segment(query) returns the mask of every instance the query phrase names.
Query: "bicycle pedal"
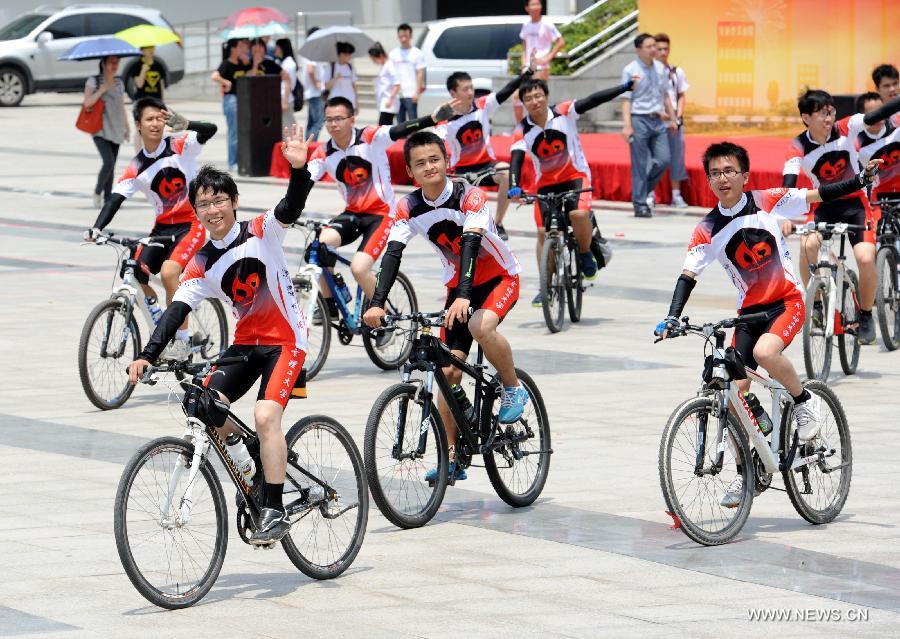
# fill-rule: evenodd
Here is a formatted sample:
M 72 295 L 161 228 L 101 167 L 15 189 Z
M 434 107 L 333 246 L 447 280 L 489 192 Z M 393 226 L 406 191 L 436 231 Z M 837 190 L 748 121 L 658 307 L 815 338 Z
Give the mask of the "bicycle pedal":
M 264 549 L 265 550 L 270 550 L 274 549 L 276 544 L 275 542 L 270 542 L 272 543 L 264 544 L 251 544 L 254 548 L 256 550 Z

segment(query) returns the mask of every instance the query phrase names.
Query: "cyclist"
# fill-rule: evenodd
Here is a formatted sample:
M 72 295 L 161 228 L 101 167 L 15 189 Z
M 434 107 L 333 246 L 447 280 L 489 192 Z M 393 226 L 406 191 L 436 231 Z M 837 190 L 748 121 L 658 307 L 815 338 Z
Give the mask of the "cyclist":
M 509 164 L 497 161 L 490 142 L 491 126 L 490 119 L 499 108 L 518 88 L 521 82 L 532 75 L 530 67 L 498 91 L 476 99 L 471 76 L 463 71 L 454 72 L 447 78 L 446 85 L 451 97 L 459 101 L 459 110 L 446 122 L 441 124 L 436 131 L 438 135 L 446 140 L 450 149 L 450 169 L 456 173 L 480 172 L 491 167 L 497 171 L 494 175 L 483 179 L 481 185 L 498 187 L 497 204 L 495 220 L 499 236 L 505 241 L 509 238 L 502 224 L 508 206 Z
M 372 328 L 381 328 L 385 314 L 384 304 L 398 272 L 403 250 L 413 235 L 418 234 L 428 239 L 443 264 L 443 280 L 447 289 L 445 326 L 442 330 L 442 339 L 456 356 L 465 359 L 474 339 L 483 347 L 486 358 L 497 370 L 504 386 L 499 417 L 502 423 L 516 422 L 522 414 L 530 395 L 517 378 L 509 342 L 497 331 L 497 327 L 518 299 L 520 265 L 507 244 L 500 239 L 484 192 L 462 181 L 450 180 L 447 175 L 448 159 L 444 141 L 432 132 L 417 132 L 405 142 L 404 153 L 408 173 L 421 187 L 403 198 L 398 204 L 396 220 L 391 230 L 372 303 L 362 318 Z M 455 460 L 456 427 L 445 400 L 439 403 L 439 411 L 447 433 L 450 455 L 449 475 L 458 480 L 466 479 L 465 470 L 457 467 Z M 451 384 L 458 384 L 463 376 L 461 371 L 451 366 L 443 370 Z M 436 469 L 432 469 L 424 479 L 436 479 Z
M 158 323 L 162 313 L 154 290 L 149 284 L 149 274 L 159 274 L 166 292 L 166 303 L 170 305 L 185 266 L 204 243 L 205 231 L 195 215 L 188 197 L 188 186 L 197 173 L 197 159 L 204 145 L 218 131 L 215 124 L 187 120 L 167 108 L 162 101 L 154 97 L 144 97 L 136 101 L 133 108 L 133 118 L 143 146 L 128 165 L 99 214 L 92 228 L 85 232 L 85 239 L 93 241 L 112 220 L 124 201 L 141 191 L 154 207 L 155 223 L 149 234 L 155 236 L 174 236 L 174 241 L 161 241 L 162 246 L 141 246 L 136 254 L 138 266 L 135 274 L 143 289 L 146 304 L 154 322 Z M 184 356 L 190 339 L 187 319 L 175 335 L 175 353 Z M 176 131 L 172 135 L 164 136 L 166 125 Z
M 801 170 L 805 173 L 815 187 L 848 179 L 856 173 L 858 163 L 857 138 L 866 126 L 886 118 L 900 110 L 900 100 L 894 100 L 869 114 L 857 114 L 835 121 L 836 112 L 832 96 L 823 90 L 808 90 L 798 100 L 798 108 L 807 130 L 792 140 L 784 167 L 782 187 L 795 187 Z M 865 232 L 850 231 L 849 237 L 859 270 L 860 302 L 861 307 L 858 337 L 860 344 L 873 344 L 875 340 L 875 328 L 872 315 L 877 283 L 875 264 L 875 218 L 865 195 L 855 191 L 846 197 L 815 207 L 814 218 L 817 222 L 844 222 L 869 227 Z M 801 239 L 800 266 L 804 286 L 809 280 L 809 263 L 814 262 L 821 241 L 816 233 Z
M 865 165 L 872 159 L 879 159 L 883 161 L 873 192 L 877 198 L 900 199 L 900 148 L 900 120 L 896 117 L 890 117 L 865 127 L 859 134 L 856 140 L 860 162 Z M 867 114 L 878 111 L 884 105 L 880 93 L 868 92 L 858 96 L 856 105 L 858 112 Z
M 320 242 L 336 248 L 350 243 L 361 236 L 362 240 L 351 262 L 352 274 L 370 300 L 375 290 L 375 277 L 371 272 L 371 268 L 384 249 L 394 213 L 395 202 L 386 150 L 395 141 L 416 130 L 435 125 L 435 116 L 442 119 L 453 113 L 449 104 L 442 105 L 431 115 L 394 126 L 375 126 L 356 128 L 353 106 L 347 98 L 333 97 L 328 100 L 325 107 L 325 125 L 332 139 L 317 148 L 310 159 L 308 169 L 314 182 L 323 179 L 326 173 L 336 182 L 345 202 L 346 210 L 337 216 L 321 231 Z M 322 293 L 328 300 L 333 316 L 338 313 L 327 287 L 323 286 Z
M 262 377 L 254 411 L 256 427 L 259 437 L 265 487 L 265 506 L 261 511 L 257 529 L 250 539 L 251 543 L 263 545 L 277 541 L 289 531 L 290 524 L 282 502 L 287 453 L 281 422 L 284 409 L 297 382 L 305 357 L 308 331 L 307 318 L 297 304 L 282 245 L 288 228 L 302 213 L 312 182 L 306 164 L 309 140 L 303 140 L 303 129 L 295 125 L 291 134 L 286 131 L 281 151 L 292 167 L 286 195 L 273 209 L 248 221 L 237 222 L 238 190 L 231 176 L 210 166 L 203 167 L 190 185 L 189 198 L 210 238 L 189 264 L 173 300 L 144 349 L 129 367 L 130 381 L 136 383 L 150 363 L 155 361 L 184 318 L 206 297 L 217 297 L 230 303 L 238 319 L 232 344 L 222 357 L 247 356 L 248 362 L 213 371 L 204 383 L 229 405 L 239 399 Z M 211 402 L 205 411 L 210 422 L 223 429 L 222 436 L 234 431 L 225 414 Z
M 582 149 L 577 131 L 576 121 L 581 114 L 606 102 L 631 89 L 638 78 L 634 75 L 628 83 L 597 92 L 583 98 L 548 106 L 549 89 L 547 83 L 540 79 L 527 79 L 520 84 L 518 94 L 526 108 L 527 114 L 517 127 L 511 151 L 509 197 L 516 202 L 522 193 L 520 186 L 522 166 L 527 153 L 531 159 L 534 167 L 538 194 L 555 193 L 591 187 L 591 173 Z M 590 248 L 592 232 L 591 214 L 591 193 L 583 193 L 576 203 L 571 203 L 570 221 L 579 249 L 581 266 L 584 277 L 589 280 L 596 278 L 598 267 Z M 545 233 L 542 214 L 543 203 L 535 203 L 534 217 L 537 228 L 537 243 L 536 252 L 539 265 Z M 532 306 L 542 306 L 542 296 L 540 292 L 532 301 Z
M 768 311 L 768 319 L 738 325 L 735 329 L 732 344 L 746 365 L 755 370 L 759 363 L 792 394 L 795 404 L 794 416 L 800 441 L 809 441 L 820 429 L 820 400 L 803 387 L 793 365 L 782 353 L 803 326 L 805 310 L 801 291 L 783 235 L 790 231 L 793 222 L 805 220 L 811 203 L 831 202 L 856 192 L 872 181 L 877 162 L 870 163 L 865 172 L 840 181 L 824 184 L 817 190 L 786 188 L 744 191 L 749 179 L 749 156 L 744 148 L 729 142 L 722 142 L 708 146 L 702 158 L 710 188 L 720 202 L 696 227 L 692 235 L 682 273 L 678 278 L 667 317 L 656 326 L 655 334 L 665 338 L 677 324 L 699 274 L 716 259 L 720 262 L 738 290 L 739 315 Z M 739 475 L 730 486 L 722 500 L 722 506 L 735 507 L 739 504 L 742 481 Z M 745 392 L 749 387 L 749 379 L 735 381 L 738 388 Z

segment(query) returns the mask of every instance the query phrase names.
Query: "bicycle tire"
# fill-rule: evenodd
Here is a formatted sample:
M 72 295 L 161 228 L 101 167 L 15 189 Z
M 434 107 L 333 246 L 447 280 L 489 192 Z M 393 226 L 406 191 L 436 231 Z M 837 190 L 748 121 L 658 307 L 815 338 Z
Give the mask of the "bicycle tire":
M 114 313 L 121 316 L 125 314 L 125 302 L 120 298 L 104 300 L 92 309 L 86 320 L 81 333 L 78 349 L 78 367 L 81 384 L 86 396 L 93 405 L 102 410 L 111 410 L 121 407 L 132 394 L 134 387 L 128 379 L 126 368 L 137 356 L 141 349 L 141 341 L 139 328 L 133 313 L 127 321 L 123 320 L 122 327 L 128 325 L 130 332 L 127 338 L 131 343 L 130 354 L 127 343 L 121 357 L 101 359 L 110 361 L 103 367 L 107 375 L 112 376 L 113 384 L 117 390 L 104 394 L 96 388 L 91 376 L 92 368 L 88 361 L 94 325 L 107 313 Z M 115 317 L 110 317 L 109 324 L 115 331 L 117 327 L 113 324 Z
M 803 328 L 803 351 L 806 374 L 809 379 L 827 380 L 830 370 L 832 354 L 832 337 L 826 337 L 824 333 L 827 322 L 825 314 L 829 305 L 828 300 L 828 288 L 826 282 L 814 277 L 810 280 L 806 293 L 806 312 Z M 818 362 L 814 348 L 819 343 L 821 353 L 821 362 Z M 818 293 L 821 306 L 816 310 L 815 301 Z
M 878 274 L 878 283 L 876 293 L 876 306 L 880 332 L 884 346 L 889 352 L 900 348 L 900 295 L 898 283 L 897 256 L 892 247 L 884 246 L 878 252 L 876 259 L 876 270 Z
M 390 342 L 380 349 L 376 345 L 376 341 L 365 328 L 362 332 L 363 345 L 371 361 L 379 368 L 383 370 L 396 370 L 406 362 L 412 350 L 412 339 L 408 333 L 395 331 Z M 397 312 L 403 314 L 414 313 L 418 311 L 417 297 L 412 283 L 404 273 L 398 272 L 396 281 L 389 295 L 389 302 L 393 294 L 400 290 L 404 291 L 405 296 L 408 307 L 401 306 L 395 307 Z M 386 351 L 388 347 L 394 345 L 395 340 L 402 340 L 397 355 L 393 357 L 383 357 L 382 351 Z M 368 307 L 368 300 L 364 297 L 362 306 L 363 310 Z
M 320 335 L 318 347 L 316 345 L 316 340 L 308 338 L 307 345 L 308 349 L 304 365 L 307 381 L 312 380 L 323 368 L 328 356 L 330 348 L 332 328 L 328 307 L 323 296 L 319 292 L 316 304 L 321 313 L 321 324 L 314 324 L 313 319 L 314 309 L 310 309 L 308 318 L 310 338 L 315 334 Z
M 736 472 L 740 472 L 743 482 L 743 494 L 738 506 L 733 509 L 727 509 L 719 503 L 715 489 L 724 485 L 720 478 L 722 471 L 716 475 L 706 474 L 698 478 L 693 472 L 696 448 L 680 446 L 678 451 L 674 451 L 681 427 L 692 414 L 704 412 L 708 413 L 706 434 L 705 455 L 705 466 L 716 453 L 718 443 L 716 439 L 718 427 L 717 419 L 711 415 L 712 401 L 708 396 L 688 400 L 675 409 L 668 421 L 661 437 L 659 453 L 659 472 L 661 488 L 666 505 L 683 532 L 692 540 L 706 546 L 720 545 L 728 542 L 740 532 L 749 516 L 754 496 L 754 472 L 750 449 L 741 427 L 734 416 L 729 412 L 726 420 L 731 446 L 726 446 L 726 453 L 731 449 L 735 455 L 734 463 Z M 701 515 L 705 512 L 713 512 L 716 507 L 723 513 L 734 513 L 729 522 L 715 530 L 704 526 L 688 513 L 678 494 L 686 493 L 686 487 L 679 490 L 676 484 L 675 474 L 687 481 L 705 481 L 702 494 L 711 498 L 705 510 L 702 496 L 700 504 Z M 682 467 L 679 473 L 673 472 L 673 462 Z M 689 506 L 697 500 L 690 500 Z
M 534 455 L 537 459 L 537 471 L 523 491 L 512 487 L 508 483 L 510 473 L 503 472 L 510 469 L 521 469 L 517 464 L 527 464 L 532 457 L 531 453 L 517 460 L 516 453 L 521 451 L 521 443 L 514 443 L 511 447 L 504 447 L 501 452 L 485 452 L 483 456 L 485 467 L 491 483 L 498 496 L 509 505 L 518 508 L 530 505 L 539 497 L 546 483 L 548 475 L 551 455 L 548 451 Z M 547 451 L 551 450 L 551 439 L 549 419 L 543 398 L 535 382 L 527 373 L 517 368 L 516 373 L 520 381 L 528 391 L 530 396 L 529 404 L 535 409 L 535 417 L 538 421 L 537 438 L 537 451 Z M 484 419 L 493 419 L 494 415 L 492 407 L 496 402 L 485 402 Z M 512 435 L 517 423 L 506 425 L 506 436 Z M 509 466 L 505 467 L 497 462 L 502 458 Z M 523 417 L 529 413 L 527 404 Z M 518 474 L 517 470 L 512 475 Z
M 212 298 L 206 298 L 188 315 L 189 331 L 193 340 L 198 334 L 201 338 L 208 336 L 207 344 L 197 353 L 192 352 L 191 359 L 195 362 L 210 361 L 219 357 L 228 347 L 228 325 L 227 316 L 220 300 Z M 177 372 L 174 376 L 179 380 L 187 379 L 185 373 Z M 210 314 L 214 317 L 215 327 L 211 326 L 210 317 L 203 317 Z
M 540 288 L 542 296 L 542 308 L 545 322 L 551 333 L 557 333 L 562 329 L 564 318 L 564 297 L 563 282 L 559 282 L 559 274 L 556 264 L 563 253 L 558 249 L 559 239 L 556 235 L 545 238 L 542 250 L 540 268 Z
M 289 559 L 302 573 L 313 579 L 322 580 L 335 578 L 344 572 L 353 562 L 358 554 L 364 540 L 368 518 L 368 493 L 362 458 L 353 439 L 344 427 L 335 419 L 322 415 L 312 415 L 299 420 L 289 429 L 286 439 L 288 450 L 292 450 L 302 437 L 315 431 L 328 432 L 336 438 L 347 458 L 336 461 L 331 457 L 335 447 L 322 447 L 318 453 L 306 444 L 301 448 L 313 458 L 300 464 L 306 470 L 317 476 L 328 475 L 322 479 L 345 496 L 349 497 L 347 506 L 352 506 L 352 500 L 356 500 L 357 507 L 347 511 L 342 516 L 355 516 L 351 537 L 345 547 L 339 547 L 341 530 L 335 531 L 334 522 L 338 522 L 344 529 L 349 521 L 328 518 L 322 512 L 322 507 L 311 508 L 293 522 L 291 532 L 282 539 L 282 546 Z M 325 533 L 328 549 L 340 552 L 339 556 L 327 560 L 328 563 L 318 563 L 298 547 L 294 537 L 306 541 Z M 348 459 L 352 468 L 352 477 L 342 479 L 338 476 Z M 328 503 L 326 508 L 343 510 L 344 502 Z M 300 523 L 312 529 L 297 535 Z M 306 476 L 296 475 L 312 486 Z M 292 484 L 286 482 L 285 487 L 292 488 Z M 318 468 L 313 467 L 311 463 L 318 464 Z M 317 545 L 313 550 L 321 550 Z M 329 460 L 324 462 L 327 453 Z M 289 463 L 288 473 L 292 468 Z
M 805 388 L 819 396 L 834 418 L 834 429 L 840 442 L 840 476 L 835 496 L 825 508 L 818 508 L 809 504 L 805 498 L 808 493 L 797 483 L 798 477 L 804 475 L 803 471 L 805 467 L 808 477 L 810 469 L 816 469 L 816 478 L 829 479 L 829 483 L 834 484 L 832 478 L 833 473 L 823 473 L 821 467 L 817 464 L 802 467 L 794 471 L 787 469 L 781 472 L 786 491 L 793 506 L 799 515 L 812 524 L 822 524 L 832 522 L 841 511 L 849 494 L 850 484 L 852 480 L 852 448 L 848 421 L 841 402 L 827 384 L 818 380 L 809 380 L 804 383 Z M 782 446 L 785 451 L 789 450 L 794 430 L 792 423 L 782 430 Z M 797 457 L 812 454 L 812 450 L 804 450 L 805 446 L 816 446 L 807 443 L 797 449 Z M 823 439 L 823 430 L 827 435 L 830 431 L 826 422 L 813 442 Z M 824 494 L 822 490 L 812 489 L 812 496 Z M 834 463 L 827 466 L 834 467 Z
M 859 295 L 859 283 L 855 272 L 847 270 L 845 279 L 841 285 L 843 303 L 842 304 L 843 311 L 841 315 L 843 330 L 842 334 L 838 335 L 838 349 L 841 368 L 846 375 L 853 375 L 857 369 L 861 347 L 858 337 L 858 327 L 855 334 L 847 331 L 847 324 L 859 324 L 860 318 Z
M 566 297 L 569 316 L 571 322 L 576 323 L 580 321 L 582 312 L 583 296 L 583 276 L 576 248 L 573 244 L 567 247 L 567 255 L 565 272 L 566 288 Z
M 393 490 L 402 491 L 407 498 L 411 489 L 419 494 L 424 478 L 424 464 L 404 464 L 411 468 L 406 477 L 400 477 L 398 485 L 394 487 L 394 479 L 399 472 L 392 469 L 386 469 L 390 478 L 385 487 L 379 468 L 379 460 L 386 456 L 378 451 L 379 440 L 387 446 L 387 457 L 391 456 L 391 448 L 396 439 L 396 423 L 383 424 L 383 417 L 394 401 L 407 401 L 409 407 L 415 402 L 418 386 L 401 383 L 390 386 L 376 399 L 367 421 L 364 442 L 364 460 L 369 488 L 373 498 L 381 513 L 393 524 L 404 529 L 421 527 L 433 518 L 442 503 L 448 481 L 448 461 L 447 438 L 438 412 L 434 403 L 431 413 L 431 425 L 432 437 L 428 439 L 434 445 L 437 476 L 433 485 L 424 484 L 432 489 L 421 506 L 402 510 L 393 503 Z M 412 421 L 407 412 L 407 424 L 404 430 L 404 451 L 417 444 L 421 419 Z
M 179 609 L 189 607 L 203 598 L 215 583 L 223 564 L 228 540 L 227 521 L 227 508 L 223 491 L 209 459 L 204 459 L 199 472 L 203 478 L 209 491 L 215 518 L 215 537 L 209 559 L 210 563 L 196 585 L 182 593 L 174 594 L 164 592 L 153 585 L 141 569 L 134 553 L 139 548 L 142 556 L 148 551 L 149 537 L 142 537 L 140 544 L 132 546 L 129 537 L 129 525 L 138 526 L 142 521 L 129 517 L 128 504 L 136 478 L 147 461 L 152 459 L 155 450 L 169 449 L 182 459 L 189 461 L 193 459 L 194 445 L 184 440 L 174 437 L 163 437 L 151 441 L 139 448 L 126 465 L 118 485 L 114 509 L 114 533 L 118 554 L 123 567 L 131 582 L 142 596 L 155 605 L 168 609 Z M 143 498 L 150 503 L 151 510 L 145 510 L 145 514 L 156 514 L 150 511 L 160 508 L 154 492 L 149 498 L 146 490 L 142 496 L 139 490 L 137 499 Z M 198 514 L 198 508 L 204 504 L 203 498 L 193 494 L 193 515 Z M 164 539 L 167 532 L 171 535 L 174 547 L 175 529 L 180 536 L 185 525 L 161 532 Z M 193 543 L 199 544 L 197 537 L 187 532 Z M 196 493 L 199 482 L 195 482 L 192 489 Z M 162 490 L 168 489 L 168 480 Z M 168 556 L 171 570 L 171 556 Z M 153 459 L 154 469 L 157 462 Z

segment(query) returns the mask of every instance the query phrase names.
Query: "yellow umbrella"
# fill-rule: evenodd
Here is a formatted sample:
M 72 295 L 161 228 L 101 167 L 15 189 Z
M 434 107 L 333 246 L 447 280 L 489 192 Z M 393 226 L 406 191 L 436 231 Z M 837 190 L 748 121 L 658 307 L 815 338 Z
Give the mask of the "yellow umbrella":
M 121 31 L 115 34 L 115 37 L 121 39 L 138 48 L 157 46 L 180 41 L 180 37 L 174 32 L 169 29 L 152 25 L 145 24 L 132 27 Z

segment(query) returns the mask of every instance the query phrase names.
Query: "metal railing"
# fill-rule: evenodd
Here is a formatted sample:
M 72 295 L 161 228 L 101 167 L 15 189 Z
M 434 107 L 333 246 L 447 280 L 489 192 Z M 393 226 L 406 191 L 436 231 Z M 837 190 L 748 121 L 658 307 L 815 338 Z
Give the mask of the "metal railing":
M 567 52 L 562 57 L 566 58 L 569 69 L 574 69 L 602 54 L 605 50 L 625 37 L 638 26 L 639 10 L 634 10 Z

